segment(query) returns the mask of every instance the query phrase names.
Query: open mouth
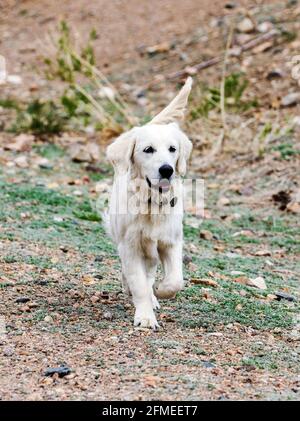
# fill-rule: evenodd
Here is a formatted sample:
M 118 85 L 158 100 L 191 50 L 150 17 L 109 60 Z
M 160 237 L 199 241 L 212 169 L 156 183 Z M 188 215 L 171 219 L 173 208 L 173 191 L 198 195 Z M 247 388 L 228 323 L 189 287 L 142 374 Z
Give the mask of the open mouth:
M 164 193 L 170 190 L 171 185 L 169 180 L 167 179 L 161 179 L 155 184 L 151 183 L 151 182 L 148 177 L 146 177 L 146 181 L 147 181 L 149 187 L 154 189 L 159 190 L 159 193 Z

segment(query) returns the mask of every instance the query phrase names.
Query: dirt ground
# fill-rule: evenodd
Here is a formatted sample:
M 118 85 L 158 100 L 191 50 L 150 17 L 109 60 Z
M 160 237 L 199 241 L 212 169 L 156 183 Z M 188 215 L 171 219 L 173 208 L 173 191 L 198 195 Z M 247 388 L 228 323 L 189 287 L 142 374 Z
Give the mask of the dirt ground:
M 117 1 L 97 0 L 88 5 L 82 1 L 2 1 L 0 19 L 0 54 L 6 58 L 8 73 L 22 76 L 22 83 L 0 85 L 0 337 L 0 400 L 300 400 L 300 317 L 299 313 L 300 201 L 300 100 L 286 106 L 282 100 L 289 94 L 299 94 L 299 82 L 293 75 L 289 61 L 300 52 L 299 28 L 300 6 L 297 2 L 257 1 L 215 2 L 191 0 Z M 185 127 L 194 145 L 189 175 L 205 179 L 205 210 L 203 219 L 198 218 L 194 209 L 189 209 L 185 218 L 184 275 L 186 287 L 174 300 L 164 301 L 157 315 L 161 328 L 158 332 L 132 327 L 133 307 L 120 286 L 120 264 L 115 247 L 104 232 L 99 214 L 107 205 L 113 172 L 104 155 L 105 146 L 111 140 L 106 131 L 68 130 L 53 136 L 22 133 L 25 147 L 10 128 L 12 115 L 7 98 L 26 102 L 30 97 L 55 98 L 63 91 L 64 82 L 45 79 L 43 55 L 49 48 L 47 36 L 63 18 L 83 40 L 94 26 L 98 34 L 95 43 L 96 62 L 125 99 L 133 114 L 141 118 L 152 115 L 170 100 L 188 73 L 193 75 L 194 85 Z M 235 13 L 239 22 L 249 15 L 255 24 L 251 32 L 236 31 L 232 43 L 237 46 L 265 33 L 258 25 L 267 22 L 281 31 L 268 45 L 231 56 L 226 71 L 228 75 L 242 72 L 248 83 L 233 105 L 227 104 L 226 133 L 222 147 L 214 149 L 223 127 L 219 109 L 206 100 L 207 87 L 218 87 L 222 78 L 223 62 L 196 73 L 193 65 L 224 53 L 230 19 Z M 80 144 L 84 153 L 92 143 L 99 147 L 99 156 L 74 158 L 74 144 Z M 68 368 L 66 373 L 50 375 L 47 370 L 63 365 Z M 170 78 L 170 74 L 186 67 L 184 77 Z M 237 94 L 239 83 L 230 98 Z

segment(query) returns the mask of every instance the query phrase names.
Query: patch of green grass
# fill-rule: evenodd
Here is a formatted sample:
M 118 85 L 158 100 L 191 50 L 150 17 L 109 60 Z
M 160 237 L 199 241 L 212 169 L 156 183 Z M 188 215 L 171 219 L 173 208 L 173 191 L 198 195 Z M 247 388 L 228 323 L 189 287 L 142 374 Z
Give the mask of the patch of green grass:
M 263 302 L 256 297 L 244 297 L 231 290 L 224 288 L 219 288 L 211 292 L 216 302 L 212 302 L 202 299 L 201 294 L 201 288 L 196 286 L 187 288 L 181 295 L 180 302 L 176 314 L 178 323 L 189 328 L 203 327 L 209 330 L 213 329 L 218 325 L 222 325 L 237 322 L 258 329 L 268 330 L 276 327 L 289 328 L 293 327 L 293 318 L 294 314 L 291 308 L 281 302 L 271 302 L 269 303 Z M 242 310 L 237 310 L 238 303 L 242 306 Z
M 248 82 L 241 73 L 232 73 L 225 78 L 224 90 L 225 104 L 226 108 L 228 108 L 232 111 L 245 111 L 252 107 L 257 107 L 258 105 L 257 100 L 247 101 L 243 99 L 244 93 L 248 85 Z M 191 119 L 194 120 L 200 117 L 208 117 L 209 111 L 220 108 L 221 91 L 219 87 L 204 87 L 201 89 L 202 93 L 202 98 L 200 104 L 196 105 L 190 112 Z
M 54 190 L 28 184 L 9 184 L 2 181 L 0 184 L 0 220 L 6 221 L 6 229 L 5 233 L 1 232 L 1 238 L 15 239 L 16 233 L 28 241 L 44 242 L 48 245 L 57 247 L 62 244 L 69 245 L 83 251 L 88 251 L 97 254 L 101 252 L 115 253 L 115 249 L 107 237 L 105 236 L 103 228 L 100 223 L 100 217 L 96 210 L 96 204 L 85 197 L 76 198 L 70 195 L 64 194 Z M 21 209 L 28 212 L 33 216 L 25 220 L 20 221 L 19 214 Z M 63 219 L 61 221 L 54 219 L 58 216 Z M 17 207 L 18 204 L 21 204 L 21 208 Z
M 286 142 L 272 148 L 272 150 L 281 152 L 280 153 L 280 155 L 283 160 L 290 160 L 293 156 L 298 155 L 300 154 L 300 150 L 298 150 L 294 148 L 294 144 L 290 142 Z
M 33 149 L 41 156 L 50 160 L 59 158 L 64 157 L 65 153 L 64 149 L 57 145 L 52 143 L 47 143 L 45 144 L 33 145 Z
M 17 115 L 15 120 L 9 131 L 20 133 L 29 132 L 37 135 L 50 134 L 57 134 L 64 130 L 66 123 L 66 116 L 62 114 L 61 110 L 54 101 L 43 101 L 39 99 L 33 99 L 27 104 L 25 108 L 16 108 Z

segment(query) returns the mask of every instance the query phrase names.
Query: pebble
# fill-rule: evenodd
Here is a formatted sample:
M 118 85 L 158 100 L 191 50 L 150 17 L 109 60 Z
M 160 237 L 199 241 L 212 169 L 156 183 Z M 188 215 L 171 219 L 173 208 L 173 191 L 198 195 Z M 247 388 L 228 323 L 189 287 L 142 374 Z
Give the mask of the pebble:
M 31 300 L 29 299 L 31 298 L 25 297 L 20 297 L 15 300 L 17 304 L 18 303 L 26 303 Z
M 213 239 L 213 235 L 210 231 L 206 230 L 201 230 L 200 233 L 200 238 L 207 240 L 211 240 Z
M 208 361 L 203 361 L 202 363 L 203 367 L 208 368 L 215 368 L 216 366 L 216 365 Z
M 44 375 L 47 376 L 52 376 L 57 373 L 60 378 L 61 378 L 71 373 L 72 370 L 69 367 L 65 365 L 61 365 L 61 366 L 53 368 L 49 368 L 45 371 Z
M 192 257 L 189 255 L 184 255 L 183 258 L 183 263 L 186 265 L 192 262 Z
M 83 192 L 79 190 L 74 190 L 73 193 L 73 195 L 78 196 L 78 197 L 83 195 Z
M 47 158 L 42 158 L 39 162 L 39 167 L 42 169 L 46 169 L 50 170 L 53 169 L 53 166 Z
M 278 69 L 274 69 L 270 71 L 267 74 L 266 79 L 269 80 L 277 79 L 285 77 L 284 76 L 284 72 L 283 74 L 282 70 Z
M 112 320 L 113 318 L 113 314 L 111 312 L 107 311 L 108 312 L 103 313 L 103 318 L 107 320 Z
M 237 28 L 239 32 L 246 33 L 252 32 L 255 28 L 253 23 L 251 19 L 247 18 L 245 18 L 240 22 L 238 23 Z
M 8 346 L 3 349 L 3 354 L 4 356 L 9 357 L 13 355 L 14 353 L 14 349 L 11 347 Z
M 257 26 L 257 30 L 261 33 L 265 33 L 273 29 L 273 27 L 274 27 L 272 23 L 268 21 L 266 21 L 261 23 Z
M 300 103 L 300 92 L 293 92 L 289 94 L 288 94 L 281 99 L 281 105 L 284 107 L 288 107 L 296 105 L 299 103 Z
M 283 292 L 275 292 L 275 296 L 278 298 L 275 298 L 279 301 L 283 299 L 287 300 L 288 301 L 292 302 L 296 301 L 296 297 L 293 296 Z

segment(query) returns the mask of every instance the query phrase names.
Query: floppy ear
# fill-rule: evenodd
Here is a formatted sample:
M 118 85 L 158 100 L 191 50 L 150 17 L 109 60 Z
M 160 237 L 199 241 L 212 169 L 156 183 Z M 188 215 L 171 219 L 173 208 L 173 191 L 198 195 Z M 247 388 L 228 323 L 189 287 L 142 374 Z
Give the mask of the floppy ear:
M 113 165 L 115 170 L 118 175 L 124 175 L 128 171 L 133 153 L 136 140 L 136 137 L 134 133 L 134 129 L 132 129 L 127 132 L 119 136 L 112 144 L 108 146 L 106 153 L 107 157 Z
M 192 151 L 192 143 L 188 138 L 183 132 L 179 130 L 180 135 L 179 138 L 179 156 L 177 162 L 177 170 L 179 174 L 179 175 L 184 176 L 186 172 L 187 166 L 187 162 L 189 158 Z
M 148 124 L 166 124 L 174 122 L 178 122 L 178 121 L 183 119 L 192 85 L 192 78 L 188 77 L 184 85 L 176 96 L 167 107 L 163 109 L 160 113 L 151 120 Z

